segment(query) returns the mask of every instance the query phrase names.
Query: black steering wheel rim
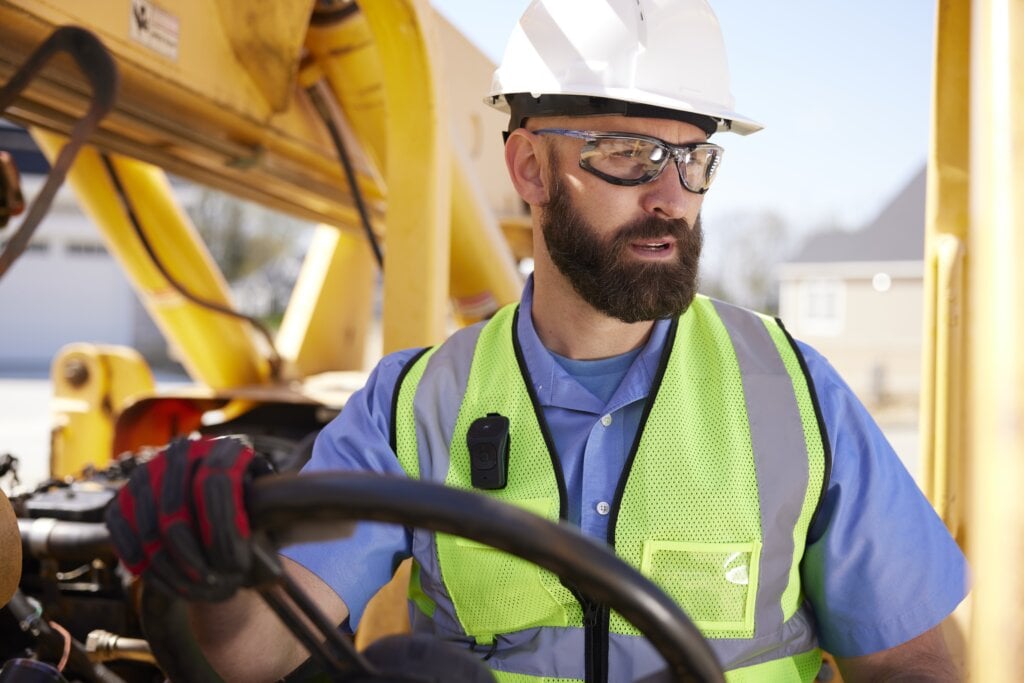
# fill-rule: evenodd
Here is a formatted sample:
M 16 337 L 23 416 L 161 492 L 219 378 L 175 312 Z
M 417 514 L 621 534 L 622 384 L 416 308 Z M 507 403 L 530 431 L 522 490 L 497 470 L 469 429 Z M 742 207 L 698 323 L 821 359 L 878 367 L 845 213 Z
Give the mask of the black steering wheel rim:
M 615 610 L 641 631 L 665 660 L 673 681 L 724 682 L 719 663 L 701 634 L 675 602 L 641 574 L 604 547 L 566 525 L 557 525 L 524 510 L 475 493 L 454 489 L 437 484 L 375 474 L 326 472 L 302 475 L 288 474 L 261 478 L 252 485 L 248 500 L 251 525 L 279 548 L 294 543 L 339 537 L 339 522 L 362 520 L 393 523 L 457 535 L 522 557 L 572 582 L 583 594 Z M 176 672 L 183 680 L 218 680 L 191 635 L 183 601 L 147 589 L 141 606 L 144 629 L 158 661 L 166 662 L 176 671 L 166 671 L 174 680 Z

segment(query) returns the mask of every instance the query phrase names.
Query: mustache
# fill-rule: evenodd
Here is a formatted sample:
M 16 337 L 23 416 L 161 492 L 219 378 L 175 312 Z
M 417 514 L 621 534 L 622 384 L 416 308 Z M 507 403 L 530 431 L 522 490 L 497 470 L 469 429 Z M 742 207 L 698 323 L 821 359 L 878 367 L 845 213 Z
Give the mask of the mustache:
M 645 216 L 621 227 L 612 238 L 613 243 L 624 243 L 647 239 L 654 239 L 668 235 L 679 241 L 684 240 L 693 231 L 693 227 L 686 218 L 672 219 L 664 219 L 651 216 Z M 699 226 L 699 217 L 696 222 Z

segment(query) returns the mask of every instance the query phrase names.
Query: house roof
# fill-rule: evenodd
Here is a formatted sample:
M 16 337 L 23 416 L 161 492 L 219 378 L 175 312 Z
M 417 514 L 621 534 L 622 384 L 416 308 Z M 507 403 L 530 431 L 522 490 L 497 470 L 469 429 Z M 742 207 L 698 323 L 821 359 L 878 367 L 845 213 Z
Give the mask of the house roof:
M 832 231 L 813 234 L 804 243 L 799 252 L 788 262 L 795 263 L 904 261 L 923 260 L 924 242 L 926 171 L 924 166 L 878 215 L 873 221 L 856 231 Z

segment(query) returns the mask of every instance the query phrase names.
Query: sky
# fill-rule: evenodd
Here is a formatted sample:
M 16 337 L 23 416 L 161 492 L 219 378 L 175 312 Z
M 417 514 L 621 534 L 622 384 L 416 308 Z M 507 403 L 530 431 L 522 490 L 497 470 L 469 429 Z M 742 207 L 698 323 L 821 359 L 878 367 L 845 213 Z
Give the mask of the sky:
M 764 130 L 746 137 L 729 133 L 716 136 L 715 141 L 726 148 L 722 167 L 703 207 L 705 231 L 732 214 L 774 212 L 797 234 L 835 227 L 855 229 L 871 221 L 926 162 L 932 78 L 935 4 L 932 0 L 710 0 L 724 33 L 737 111 L 766 125 Z M 528 0 L 431 0 L 434 7 L 495 62 L 500 62 L 506 40 Z M 581 7 L 601 0 L 578 0 Z

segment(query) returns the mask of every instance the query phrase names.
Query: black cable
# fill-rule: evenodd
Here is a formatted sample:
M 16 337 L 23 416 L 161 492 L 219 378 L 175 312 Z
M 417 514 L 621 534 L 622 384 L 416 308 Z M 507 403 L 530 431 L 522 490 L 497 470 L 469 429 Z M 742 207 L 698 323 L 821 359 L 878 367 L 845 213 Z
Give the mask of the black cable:
M 315 84 L 306 89 L 314 106 L 327 128 L 338 155 L 342 163 L 353 199 L 360 217 L 363 228 L 372 249 L 379 268 L 383 271 L 383 256 L 381 247 L 372 227 L 368 211 L 358 185 L 353 165 L 331 111 L 324 97 L 319 84 Z
M 81 147 L 97 128 L 100 122 L 113 107 L 119 85 L 119 73 L 114 59 L 95 35 L 79 27 L 65 26 L 54 31 L 0 89 L 0 114 L 5 111 L 19 93 L 24 90 L 56 53 L 65 52 L 75 60 L 81 73 L 90 84 L 93 94 L 86 114 L 74 124 L 68 142 L 64 145 L 52 167 L 42 188 L 36 196 L 19 227 L 0 250 L 0 278 L 4 275 L 27 247 L 36 229 L 48 211 L 49 207 Z
M 231 317 L 249 322 L 266 340 L 270 356 L 268 360 L 272 379 L 279 379 L 282 361 L 276 349 L 272 335 L 267 327 L 256 318 L 198 296 L 186 289 L 167 269 L 160 259 L 145 233 L 117 172 L 107 154 L 101 154 L 101 159 L 113 183 L 134 231 L 154 264 L 161 274 L 178 293 L 191 302 L 208 309 Z

